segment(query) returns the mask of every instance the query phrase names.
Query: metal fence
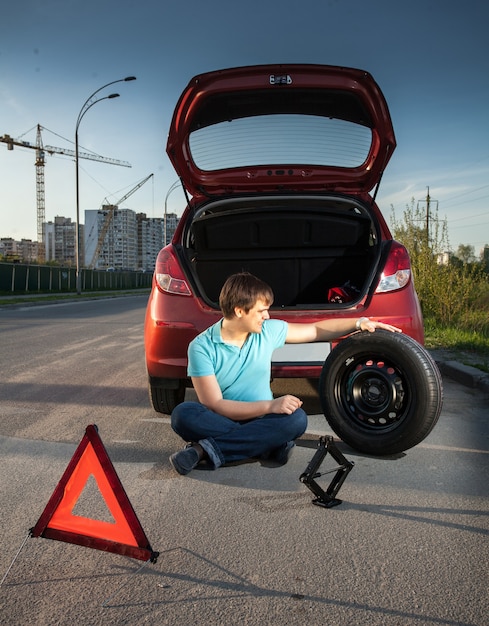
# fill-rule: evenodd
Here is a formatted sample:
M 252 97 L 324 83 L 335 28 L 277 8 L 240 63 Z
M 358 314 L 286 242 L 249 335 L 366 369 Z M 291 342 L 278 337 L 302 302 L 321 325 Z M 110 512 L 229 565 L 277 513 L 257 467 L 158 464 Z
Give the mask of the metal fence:
M 0 263 L 0 293 L 40 293 L 76 291 L 76 268 L 10 263 Z M 81 269 L 81 287 L 83 291 L 137 289 L 151 286 L 152 274 L 147 272 L 125 271 L 102 271 L 86 269 Z

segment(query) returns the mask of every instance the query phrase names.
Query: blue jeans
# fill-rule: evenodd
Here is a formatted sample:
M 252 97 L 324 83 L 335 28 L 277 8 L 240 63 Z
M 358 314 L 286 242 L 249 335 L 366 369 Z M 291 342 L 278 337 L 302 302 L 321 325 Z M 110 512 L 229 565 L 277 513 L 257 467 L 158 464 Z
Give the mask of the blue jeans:
M 259 418 L 243 421 L 235 421 L 214 412 L 197 402 L 185 402 L 178 405 L 171 414 L 171 425 L 174 431 L 186 441 L 199 443 L 207 454 L 212 465 L 215 469 L 225 463 L 257 457 L 265 456 L 272 451 L 301 436 L 307 428 L 307 414 L 300 408 L 290 415 L 284 414 L 268 414 Z

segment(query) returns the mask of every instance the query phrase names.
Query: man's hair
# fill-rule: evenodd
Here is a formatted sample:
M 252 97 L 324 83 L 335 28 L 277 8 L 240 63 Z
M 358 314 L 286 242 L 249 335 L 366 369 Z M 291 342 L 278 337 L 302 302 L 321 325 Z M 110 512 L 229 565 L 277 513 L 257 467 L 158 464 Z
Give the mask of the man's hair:
M 241 272 L 231 275 L 226 281 L 221 290 L 219 300 L 219 304 L 224 317 L 229 319 L 235 316 L 235 308 L 242 308 L 246 313 L 255 305 L 258 300 L 263 300 L 269 307 L 273 302 L 273 292 L 269 285 L 249 272 Z

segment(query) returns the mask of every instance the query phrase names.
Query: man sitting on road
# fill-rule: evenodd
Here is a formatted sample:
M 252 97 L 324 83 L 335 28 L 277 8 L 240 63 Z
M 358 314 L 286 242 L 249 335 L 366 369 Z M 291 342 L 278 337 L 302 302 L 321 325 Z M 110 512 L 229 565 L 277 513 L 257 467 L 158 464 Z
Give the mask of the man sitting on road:
M 269 309 L 273 301 L 273 292 L 268 285 L 252 274 L 242 272 L 229 277 L 221 290 L 219 302 L 223 318 L 203 332 L 190 343 L 188 351 L 188 373 L 192 380 L 199 402 L 183 402 L 174 409 L 171 418 L 172 429 L 188 443 L 184 449 L 171 455 L 170 462 L 179 474 L 186 475 L 204 459 L 214 470 L 225 463 L 252 458 L 260 458 L 273 461 L 280 465 L 287 463 L 296 441 L 307 429 L 307 415 L 301 407 L 303 402 L 292 394 L 274 398 L 270 386 L 272 352 L 286 343 L 305 343 L 317 341 L 330 341 L 360 329 L 374 332 L 377 327 L 398 333 L 402 330 L 391 325 L 361 317 L 353 327 L 350 319 L 330 319 L 315 323 L 296 324 L 270 318 Z

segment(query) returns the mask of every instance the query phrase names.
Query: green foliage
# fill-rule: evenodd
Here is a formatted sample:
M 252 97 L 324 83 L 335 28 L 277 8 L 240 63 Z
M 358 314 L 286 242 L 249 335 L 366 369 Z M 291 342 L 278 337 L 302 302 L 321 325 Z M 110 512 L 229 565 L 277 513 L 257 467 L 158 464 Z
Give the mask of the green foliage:
M 475 251 L 473 245 L 466 245 L 460 244 L 457 250 L 456 257 L 464 263 L 469 263 L 475 261 Z
M 489 245 L 486 244 L 483 249 L 481 253 L 481 263 L 483 267 L 484 272 L 489 276 Z
M 445 222 L 439 220 L 437 214 L 427 217 L 420 207 L 416 207 L 413 199 L 404 212 L 402 221 L 398 221 L 392 208 L 392 235 L 407 248 L 411 258 L 413 277 L 424 315 L 432 319 L 438 324 L 462 328 L 470 332 L 474 331 L 483 335 L 489 337 L 489 284 L 484 264 L 473 262 L 470 247 L 460 246 L 463 258 L 455 259 L 448 254 L 449 246 Z
M 486 328 L 486 334 L 477 331 L 458 327 L 441 325 L 432 318 L 426 316 L 424 320 L 425 330 L 425 346 L 429 349 L 440 349 L 447 350 L 451 357 L 461 362 L 479 369 L 489 374 L 489 335 Z M 485 315 L 487 325 L 487 312 Z

